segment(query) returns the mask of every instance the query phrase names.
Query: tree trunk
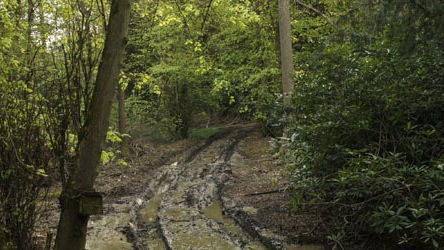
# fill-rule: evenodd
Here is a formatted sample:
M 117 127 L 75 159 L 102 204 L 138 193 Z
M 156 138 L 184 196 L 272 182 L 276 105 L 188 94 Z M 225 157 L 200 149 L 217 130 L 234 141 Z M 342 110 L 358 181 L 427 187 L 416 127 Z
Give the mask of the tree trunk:
M 293 91 L 293 73 L 294 69 L 293 62 L 292 43 L 291 38 L 291 30 L 290 7 L 289 0 L 278 0 L 279 4 L 279 33 L 280 37 L 281 67 L 282 78 L 283 94 L 283 101 L 284 107 L 287 111 L 291 109 L 291 102 Z
M 108 27 L 106 36 L 105 45 L 97 76 L 96 83 L 86 122 L 81 138 L 79 138 L 79 152 L 76 159 L 76 167 L 60 197 L 61 209 L 62 209 L 57 233 L 55 250 L 83 250 L 86 242 L 86 232 L 89 215 L 79 213 L 79 197 L 88 192 L 93 191 L 93 187 L 96 176 L 103 143 L 107 132 L 111 105 L 115 90 L 117 86 L 117 80 L 125 46 L 127 41 L 127 33 L 129 20 L 130 6 L 130 0 L 113 0 L 112 2 Z
M 117 92 L 118 98 L 118 129 L 120 134 L 123 135 L 127 133 L 126 128 L 126 121 L 125 100 L 125 92 L 122 87 L 122 86 L 119 85 L 117 91 L 118 89 L 118 94 Z M 124 135 L 122 138 L 120 151 L 121 149 L 121 155 L 124 157 L 128 156 L 129 151 L 128 144 L 128 138 Z

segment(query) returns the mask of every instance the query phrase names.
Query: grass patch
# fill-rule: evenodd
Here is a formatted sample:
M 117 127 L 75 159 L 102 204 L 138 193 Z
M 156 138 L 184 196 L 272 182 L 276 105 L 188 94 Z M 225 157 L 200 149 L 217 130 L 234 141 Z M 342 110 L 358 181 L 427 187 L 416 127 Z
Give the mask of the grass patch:
M 209 128 L 194 128 L 190 129 L 189 134 L 189 138 L 195 140 L 203 140 L 207 139 L 221 130 L 217 127 L 211 127 Z

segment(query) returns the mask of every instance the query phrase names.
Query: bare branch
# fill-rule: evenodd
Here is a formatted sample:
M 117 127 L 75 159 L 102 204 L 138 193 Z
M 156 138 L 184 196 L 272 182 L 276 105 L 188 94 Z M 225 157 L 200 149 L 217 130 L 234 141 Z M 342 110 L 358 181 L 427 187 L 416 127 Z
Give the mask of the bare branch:
M 306 4 L 298 0 L 294 0 L 296 4 L 297 4 L 313 12 L 314 12 L 325 19 L 327 22 L 335 28 L 338 29 L 337 25 L 326 15 L 317 9 L 312 6 L 313 5 L 307 4 Z
M 175 0 L 175 3 L 180 15 L 181 15 L 182 19 L 183 19 L 183 23 L 187 31 L 189 38 L 192 39 L 191 31 L 188 25 L 185 15 L 184 15 L 180 6 L 180 5 L 177 0 Z
M 204 27 L 210 11 L 211 5 L 213 1 L 214 0 L 210 0 L 207 7 L 205 15 L 203 19 L 203 21 L 201 27 L 201 32 L 203 32 Z

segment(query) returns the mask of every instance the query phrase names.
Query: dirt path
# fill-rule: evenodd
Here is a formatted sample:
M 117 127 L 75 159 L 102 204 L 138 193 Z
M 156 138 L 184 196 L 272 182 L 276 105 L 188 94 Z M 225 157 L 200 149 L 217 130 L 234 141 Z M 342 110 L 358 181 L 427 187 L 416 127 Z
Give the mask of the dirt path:
M 259 166 L 258 162 L 269 162 L 270 158 L 258 159 L 253 148 L 259 147 L 251 141 L 258 141 L 257 128 L 253 125 L 238 127 L 227 127 L 206 141 L 193 146 L 185 145 L 186 150 L 180 150 L 174 154 L 170 154 L 169 164 L 153 168 L 149 170 L 134 169 L 132 174 L 141 177 L 138 183 L 127 180 L 112 189 L 121 191 L 106 200 L 106 209 L 104 215 L 91 218 L 88 233 L 86 249 L 94 250 L 157 249 L 285 249 L 324 249 L 319 246 L 312 245 L 298 246 L 294 238 L 279 233 L 284 232 L 278 223 L 268 223 L 265 217 L 270 215 L 264 207 L 270 207 L 264 202 L 261 192 L 268 188 L 269 180 L 254 180 L 252 171 L 260 171 L 251 164 Z M 243 180 L 245 174 L 251 175 L 248 180 Z M 288 211 L 279 216 L 289 217 Z M 263 157 L 267 156 L 259 150 Z M 287 224 L 285 218 L 281 222 Z M 277 195 L 281 201 L 281 196 Z

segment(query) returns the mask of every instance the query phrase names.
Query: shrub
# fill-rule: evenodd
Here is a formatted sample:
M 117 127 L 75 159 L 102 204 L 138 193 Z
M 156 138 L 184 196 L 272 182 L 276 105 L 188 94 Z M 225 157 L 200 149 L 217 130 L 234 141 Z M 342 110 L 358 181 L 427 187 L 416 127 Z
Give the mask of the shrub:
M 337 243 L 363 241 L 365 237 L 380 237 L 393 244 L 408 247 L 438 248 L 444 246 L 444 192 L 444 164 L 444 95 L 444 76 L 442 69 L 444 58 L 440 49 L 432 42 L 419 43 L 415 53 L 405 54 L 396 50 L 397 44 L 385 45 L 378 43 L 373 44 L 372 52 L 363 52 L 352 44 L 339 44 L 315 53 L 300 56 L 300 60 L 307 62 L 302 74 L 297 75 L 294 103 L 297 110 L 290 125 L 294 133 L 285 157 L 290 164 L 295 191 L 294 200 L 295 208 L 317 206 L 329 221 L 330 239 Z

